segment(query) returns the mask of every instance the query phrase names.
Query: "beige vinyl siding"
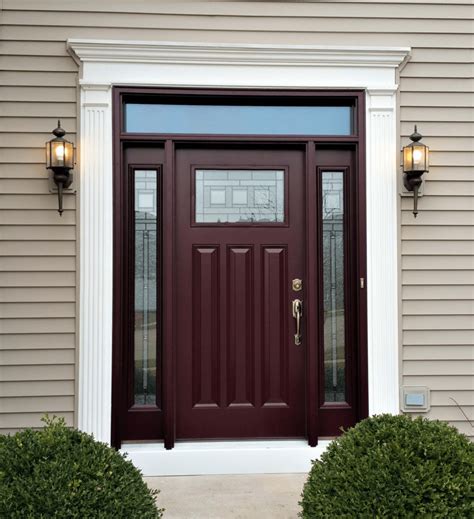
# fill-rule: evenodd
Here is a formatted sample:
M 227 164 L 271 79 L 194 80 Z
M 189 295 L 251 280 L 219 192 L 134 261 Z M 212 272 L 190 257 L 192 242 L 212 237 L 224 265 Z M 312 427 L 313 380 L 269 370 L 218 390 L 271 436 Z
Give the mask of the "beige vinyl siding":
M 474 259 L 473 104 L 473 7 L 470 1 L 431 0 L 292 2 L 170 2 L 139 0 L 70 1 L 48 0 L 3 0 L 0 94 L 0 250 L 1 349 L 0 410 L 5 414 L 0 423 L 5 432 L 29 425 L 38 426 L 42 412 L 64 414 L 71 424 L 74 418 L 77 299 L 75 276 L 77 254 L 75 196 L 67 195 L 63 219 L 56 214 L 56 197 L 49 193 L 42 146 L 59 117 L 73 140 L 77 125 L 76 89 L 77 67 L 66 51 L 65 40 L 72 38 L 350 45 L 412 46 L 412 58 L 400 74 L 400 141 L 405 144 L 415 122 L 431 149 L 431 165 L 416 221 L 411 213 L 413 199 L 403 197 L 400 204 L 401 326 L 401 382 L 408 385 L 427 385 L 431 390 L 432 408 L 428 416 L 449 421 L 471 436 L 474 431 L 452 399 L 456 400 L 470 418 L 474 419 L 473 362 Z

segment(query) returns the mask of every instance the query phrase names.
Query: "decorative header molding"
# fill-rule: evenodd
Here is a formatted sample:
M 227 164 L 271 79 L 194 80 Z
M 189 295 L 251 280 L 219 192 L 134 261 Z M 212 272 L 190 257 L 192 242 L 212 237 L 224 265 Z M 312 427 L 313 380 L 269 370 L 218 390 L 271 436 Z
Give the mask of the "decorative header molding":
M 69 39 L 66 46 L 77 62 L 102 62 L 208 64 L 261 65 L 293 66 L 310 65 L 324 66 L 343 65 L 371 67 L 397 67 L 408 57 L 411 48 L 403 47 L 354 47 L 291 45 L 199 43 L 128 41 L 104 40 Z

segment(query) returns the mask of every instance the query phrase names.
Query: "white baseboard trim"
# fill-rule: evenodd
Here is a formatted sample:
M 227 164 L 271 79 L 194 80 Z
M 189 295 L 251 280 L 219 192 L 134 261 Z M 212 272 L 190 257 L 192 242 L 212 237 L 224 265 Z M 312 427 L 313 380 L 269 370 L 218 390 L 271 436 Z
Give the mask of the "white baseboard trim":
M 121 450 L 145 476 L 209 475 L 236 474 L 284 473 L 307 473 L 311 467 L 311 461 L 320 457 L 329 444 L 329 440 L 320 441 L 317 447 L 310 447 L 305 440 L 290 440 L 284 441 L 277 440 L 273 441 L 213 441 L 191 442 L 177 442 L 172 450 L 166 450 L 162 443 L 124 443 Z

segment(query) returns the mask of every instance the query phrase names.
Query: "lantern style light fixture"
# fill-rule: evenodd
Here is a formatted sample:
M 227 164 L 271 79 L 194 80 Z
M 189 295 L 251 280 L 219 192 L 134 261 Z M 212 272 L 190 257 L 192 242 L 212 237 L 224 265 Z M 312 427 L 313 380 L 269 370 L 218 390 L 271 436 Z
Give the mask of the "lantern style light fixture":
M 417 132 L 417 127 L 415 124 L 414 131 L 409 137 L 412 142 L 403 148 L 403 169 L 404 175 L 403 182 L 406 189 L 411 192 L 414 192 L 414 208 L 413 212 L 415 219 L 418 213 L 418 192 L 422 182 L 422 175 L 429 170 L 429 148 L 425 145 L 421 143 L 422 135 Z
M 58 212 L 62 217 L 63 209 L 63 189 L 68 188 L 71 184 L 73 180 L 69 170 L 73 169 L 75 161 L 75 152 L 73 144 L 64 138 L 66 131 L 62 128 L 58 119 L 58 126 L 52 133 L 56 136 L 46 143 L 46 168 L 53 171 L 53 179 L 58 189 Z

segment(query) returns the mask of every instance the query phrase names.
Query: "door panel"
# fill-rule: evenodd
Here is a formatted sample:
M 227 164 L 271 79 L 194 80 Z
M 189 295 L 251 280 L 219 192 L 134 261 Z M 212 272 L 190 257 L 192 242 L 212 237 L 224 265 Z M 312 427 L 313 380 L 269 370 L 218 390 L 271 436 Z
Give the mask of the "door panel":
M 296 297 L 304 300 L 304 293 L 291 291 L 292 278 L 304 279 L 304 207 L 303 201 L 304 152 L 296 149 L 230 148 L 178 148 L 176 156 L 176 256 L 177 299 L 176 303 L 177 439 L 206 438 L 272 438 L 305 436 L 304 346 L 294 344 L 294 321 L 291 311 L 291 300 Z M 200 214 L 213 215 L 200 223 L 195 223 L 195 196 L 201 196 Z M 195 184 L 204 178 L 195 174 L 201 171 L 215 172 L 200 186 Z

